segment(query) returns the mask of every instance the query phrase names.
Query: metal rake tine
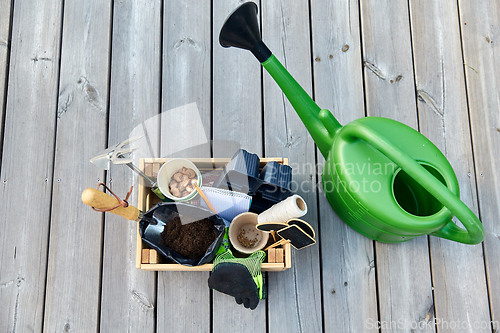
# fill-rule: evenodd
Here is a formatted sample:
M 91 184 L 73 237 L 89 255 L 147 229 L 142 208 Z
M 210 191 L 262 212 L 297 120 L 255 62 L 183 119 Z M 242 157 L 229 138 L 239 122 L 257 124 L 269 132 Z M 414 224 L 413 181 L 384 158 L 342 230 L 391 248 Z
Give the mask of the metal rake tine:
M 126 164 L 132 162 L 132 159 L 124 156 L 128 154 L 129 154 L 138 149 L 138 147 L 134 147 L 136 148 L 130 148 L 125 150 L 117 151 L 114 152 L 111 158 L 111 160 L 113 163 L 114 164 Z
M 135 137 L 126 140 L 116 145 L 110 158 L 113 164 L 127 164 L 132 162 L 132 158 L 126 158 L 125 155 L 129 154 L 138 149 L 138 147 L 133 147 L 135 148 L 130 147 L 124 148 L 126 146 L 131 144 L 131 143 L 136 141 L 143 137 L 144 137 L 144 135 L 140 135 Z
M 117 145 L 118 147 L 116 148 L 122 148 L 122 150 L 124 146 L 128 145 L 133 142 L 138 140 L 145 136 L 146 135 L 142 134 L 128 139 L 122 142 Z

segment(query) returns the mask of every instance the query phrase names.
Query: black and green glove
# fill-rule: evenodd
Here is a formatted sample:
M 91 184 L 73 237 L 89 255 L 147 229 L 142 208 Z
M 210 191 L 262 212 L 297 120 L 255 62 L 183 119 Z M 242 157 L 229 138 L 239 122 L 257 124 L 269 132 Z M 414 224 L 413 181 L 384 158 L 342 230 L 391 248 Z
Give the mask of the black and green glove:
M 235 258 L 229 249 L 215 258 L 212 273 L 208 281 L 209 287 L 213 289 L 231 296 L 235 297 L 237 304 L 243 304 L 245 308 L 256 309 L 260 299 L 266 298 L 265 284 L 261 272 L 261 264 L 265 257 L 264 251 L 258 251 L 254 253 L 247 258 Z

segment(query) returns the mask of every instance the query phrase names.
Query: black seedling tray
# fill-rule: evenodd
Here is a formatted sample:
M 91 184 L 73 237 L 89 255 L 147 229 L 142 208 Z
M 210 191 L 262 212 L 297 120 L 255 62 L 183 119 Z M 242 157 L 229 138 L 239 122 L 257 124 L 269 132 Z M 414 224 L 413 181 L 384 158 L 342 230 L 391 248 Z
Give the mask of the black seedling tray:
M 276 162 L 268 162 L 259 174 L 260 158 L 255 154 L 250 153 L 243 149 L 239 149 L 235 154 L 214 183 L 214 187 L 227 189 L 248 194 L 252 197 L 251 211 L 259 213 L 269 208 L 273 205 L 285 199 L 293 194 L 290 188 L 291 183 L 292 171 L 291 167 L 287 165 L 283 165 Z

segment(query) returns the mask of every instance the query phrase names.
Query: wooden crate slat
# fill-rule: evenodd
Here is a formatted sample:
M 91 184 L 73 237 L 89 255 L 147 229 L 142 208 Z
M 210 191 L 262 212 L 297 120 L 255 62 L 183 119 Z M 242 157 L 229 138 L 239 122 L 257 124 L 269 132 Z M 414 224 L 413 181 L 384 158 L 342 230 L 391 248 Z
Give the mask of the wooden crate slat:
M 144 264 L 149 264 L 150 262 L 150 249 L 144 248 L 143 248 L 141 252 L 141 263 Z

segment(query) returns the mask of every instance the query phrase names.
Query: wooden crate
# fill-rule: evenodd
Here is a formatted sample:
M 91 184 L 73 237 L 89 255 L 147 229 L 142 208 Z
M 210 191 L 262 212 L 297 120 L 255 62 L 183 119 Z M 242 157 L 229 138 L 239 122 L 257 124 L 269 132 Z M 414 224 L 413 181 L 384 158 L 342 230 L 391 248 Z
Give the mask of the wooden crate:
M 137 239 L 136 268 L 151 271 L 211 271 L 213 267 L 211 263 L 193 267 L 181 265 L 172 262 L 160 255 L 154 249 L 149 249 L 148 245 L 143 242 L 139 234 L 139 228 L 137 228 Z M 291 267 L 291 247 L 289 243 L 276 248 L 279 249 L 273 253 L 271 258 L 282 258 L 281 262 L 268 262 L 269 258 L 266 252 L 266 258 L 261 267 L 261 271 L 282 271 Z M 160 201 L 155 194 L 151 192 L 150 188 L 140 182 L 138 188 L 138 208 L 144 213 Z M 228 158 L 189 158 L 197 166 L 201 173 L 217 169 L 221 169 L 231 160 Z M 149 176 L 156 177 L 159 169 L 168 159 L 159 159 L 150 158 L 146 159 L 141 159 L 139 167 Z M 288 158 L 261 158 L 260 161 L 260 170 L 269 162 L 275 161 L 281 164 L 288 165 Z M 281 254 L 277 256 L 276 253 Z

